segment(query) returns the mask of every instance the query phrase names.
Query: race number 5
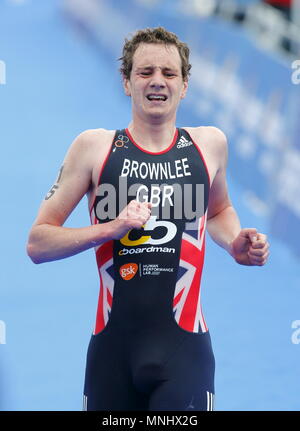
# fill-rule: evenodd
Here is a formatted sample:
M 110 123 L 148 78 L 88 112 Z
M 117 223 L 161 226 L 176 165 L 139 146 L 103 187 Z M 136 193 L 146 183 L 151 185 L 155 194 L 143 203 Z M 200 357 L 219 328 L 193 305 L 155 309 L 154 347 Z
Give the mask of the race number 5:
M 139 245 L 144 244 L 158 245 L 166 243 L 172 240 L 175 236 L 177 232 L 177 228 L 175 224 L 171 222 L 161 220 L 157 221 L 157 216 L 151 216 L 144 226 L 144 231 L 153 231 L 159 227 L 166 227 L 166 234 L 162 237 L 157 239 L 153 239 L 151 235 L 142 235 L 139 239 L 135 240 L 131 240 L 129 237 L 131 231 L 128 232 L 120 241 L 123 245 L 128 246 L 135 246 Z

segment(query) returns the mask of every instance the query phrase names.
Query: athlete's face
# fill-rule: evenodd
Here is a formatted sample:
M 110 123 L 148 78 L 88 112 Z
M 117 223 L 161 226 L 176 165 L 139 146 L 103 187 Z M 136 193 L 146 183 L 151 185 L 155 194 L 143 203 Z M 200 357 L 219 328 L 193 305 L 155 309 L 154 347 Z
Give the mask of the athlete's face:
M 173 45 L 141 43 L 136 50 L 133 57 L 133 64 L 130 79 L 124 79 L 124 86 L 126 95 L 131 96 L 133 113 L 144 119 L 151 117 L 153 118 L 169 120 L 175 118 L 177 108 L 181 99 L 185 97 L 188 85 L 187 80 L 183 80 L 181 69 L 181 59 L 177 47 Z

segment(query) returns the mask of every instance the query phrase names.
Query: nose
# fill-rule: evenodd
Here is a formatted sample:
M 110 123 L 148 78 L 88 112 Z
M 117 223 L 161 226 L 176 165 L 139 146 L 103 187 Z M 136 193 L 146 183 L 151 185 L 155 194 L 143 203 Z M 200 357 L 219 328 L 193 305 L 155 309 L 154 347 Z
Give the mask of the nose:
M 164 77 L 161 71 L 161 70 L 158 69 L 153 72 L 150 83 L 150 87 L 154 89 L 160 89 L 165 87 L 165 82 Z

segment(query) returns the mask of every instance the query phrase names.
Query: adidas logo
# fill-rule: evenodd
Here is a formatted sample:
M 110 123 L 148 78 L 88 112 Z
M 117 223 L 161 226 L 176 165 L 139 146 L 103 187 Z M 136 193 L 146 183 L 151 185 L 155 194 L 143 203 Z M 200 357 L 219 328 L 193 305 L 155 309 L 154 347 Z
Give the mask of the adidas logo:
M 183 136 L 182 136 L 179 141 L 177 145 L 177 148 L 181 148 L 186 147 L 192 145 L 192 142 L 188 140 Z

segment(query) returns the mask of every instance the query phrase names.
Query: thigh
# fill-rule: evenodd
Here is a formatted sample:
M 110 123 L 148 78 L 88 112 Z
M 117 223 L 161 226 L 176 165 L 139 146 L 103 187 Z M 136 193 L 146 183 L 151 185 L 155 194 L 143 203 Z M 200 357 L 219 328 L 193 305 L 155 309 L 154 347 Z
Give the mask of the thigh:
M 92 337 L 89 346 L 87 355 L 84 390 L 84 401 L 83 405 L 85 410 L 121 410 L 125 411 L 132 410 L 146 410 L 148 400 L 134 388 L 125 353 L 122 348 L 122 340 L 116 340 L 108 336 L 102 337 L 102 333 Z
M 203 334 L 188 334 L 178 350 L 168 360 L 164 365 L 164 369 L 162 375 L 162 381 L 151 394 L 149 404 L 149 410 L 162 410 L 177 411 L 192 410 L 196 411 L 207 410 L 213 410 L 214 396 L 214 381 L 215 363 L 214 356 L 211 345 L 210 334 L 207 332 Z

